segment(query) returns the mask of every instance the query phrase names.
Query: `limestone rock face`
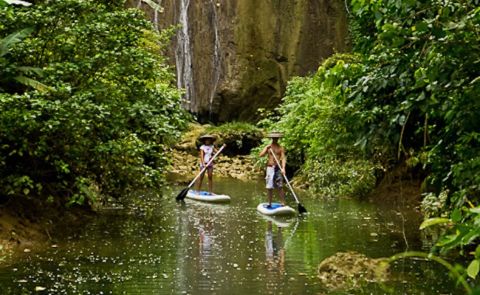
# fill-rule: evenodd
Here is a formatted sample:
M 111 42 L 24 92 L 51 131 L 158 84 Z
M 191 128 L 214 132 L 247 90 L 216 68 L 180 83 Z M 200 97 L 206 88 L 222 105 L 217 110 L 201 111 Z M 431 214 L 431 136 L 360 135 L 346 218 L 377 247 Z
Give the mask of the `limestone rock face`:
M 278 104 L 285 90 L 286 82 L 291 76 L 304 75 L 317 69 L 321 61 L 335 52 L 344 51 L 347 28 L 346 14 L 343 0 L 170 0 L 166 1 L 156 0 L 162 7 L 161 11 L 155 12 L 142 0 L 130 0 L 127 5 L 142 8 L 160 29 L 173 25 L 180 25 L 170 51 L 171 62 L 176 64 L 178 85 L 185 89 L 185 108 L 198 115 L 200 121 L 255 120 L 257 108 L 272 108 Z

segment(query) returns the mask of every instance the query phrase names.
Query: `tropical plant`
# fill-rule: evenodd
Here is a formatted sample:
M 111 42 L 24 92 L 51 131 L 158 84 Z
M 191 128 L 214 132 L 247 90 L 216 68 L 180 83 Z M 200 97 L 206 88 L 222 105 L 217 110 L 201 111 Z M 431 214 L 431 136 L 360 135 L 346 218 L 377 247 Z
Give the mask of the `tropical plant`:
M 40 68 L 36 67 L 18 65 L 11 60 L 7 58 L 7 55 L 12 48 L 33 32 L 33 28 L 24 28 L 24 29 L 14 32 L 4 38 L 0 39 L 0 90 L 7 91 L 12 88 L 12 83 L 17 83 L 34 88 L 41 91 L 45 91 L 49 87 L 30 77 L 33 75 L 41 76 L 42 72 Z M 26 6 L 30 6 L 30 2 L 20 1 L 6 1 L 0 0 L 0 7 L 5 7 L 9 4 L 14 4 Z M 4 10 L 11 13 L 12 8 L 8 7 Z
M 279 110 L 281 117 L 275 124 L 282 127 L 286 134 L 284 143 L 297 153 L 298 162 L 307 175 L 321 175 L 325 169 L 336 170 L 351 159 L 364 160 L 371 164 L 377 177 L 403 163 L 417 170 L 417 177 L 425 177 L 423 188 L 426 193 L 423 208 L 428 214 L 449 216 L 453 229 L 441 238 L 436 246 L 443 251 L 460 248 L 460 253 L 478 243 L 478 210 L 480 191 L 480 137 L 478 131 L 480 127 L 480 78 L 478 72 L 480 61 L 480 9 L 478 0 L 454 1 L 403 1 L 395 0 L 375 1 L 351 0 L 354 55 L 327 60 L 313 77 L 292 79 L 288 87 L 286 96 Z M 467 269 L 467 273 L 472 276 L 477 274 L 478 258 L 474 255 Z M 340 178 L 349 185 L 368 173 L 362 172 L 351 178 Z M 313 184 L 330 185 L 321 178 L 310 179 Z M 330 158 L 332 165 L 324 160 Z
M 82 203 L 86 200 L 92 201 L 101 196 L 121 196 L 139 188 L 148 187 L 158 187 L 162 182 L 162 173 L 169 160 L 165 154 L 168 146 L 185 126 L 186 116 L 180 105 L 180 93 L 174 85 L 174 76 L 161 51 L 171 35 L 171 30 L 157 33 L 146 19 L 142 12 L 136 9 L 125 9 L 123 1 L 101 1 L 64 0 L 60 1 L 38 1 L 28 8 L 14 7 L 14 13 L 8 10 L 0 10 L 0 35 L 7 35 L 28 28 L 33 31 L 30 35 L 26 35 L 10 49 L 5 57 L 10 64 L 21 64 L 42 69 L 43 75 L 38 81 L 50 87 L 46 92 L 17 89 L 16 94 L 0 93 L 0 197 L 10 199 L 26 196 L 63 203 Z

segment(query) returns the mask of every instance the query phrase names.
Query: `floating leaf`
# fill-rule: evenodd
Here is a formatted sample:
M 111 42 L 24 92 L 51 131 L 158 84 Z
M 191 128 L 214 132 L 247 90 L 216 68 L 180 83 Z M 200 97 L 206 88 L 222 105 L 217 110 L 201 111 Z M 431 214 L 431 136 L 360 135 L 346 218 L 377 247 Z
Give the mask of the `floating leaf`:
M 35 289 L 36 292 L 40 292 L 46 290 L 46 288 L 41 286 L 36 286 Z

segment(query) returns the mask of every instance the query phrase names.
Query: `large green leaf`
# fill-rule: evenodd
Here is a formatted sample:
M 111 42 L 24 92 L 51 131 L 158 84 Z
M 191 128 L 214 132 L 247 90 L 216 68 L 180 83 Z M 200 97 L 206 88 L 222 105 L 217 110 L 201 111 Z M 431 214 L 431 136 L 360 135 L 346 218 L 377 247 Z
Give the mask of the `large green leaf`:
M 12 46 L 21 41 L 33 32 L 33 28 L 25 28 L 25 29 L 15 32 L 0 40 L 0 57 L 1 57 L 8 53 Z
M 435 225 L 449 223 L 451 222 L 451 220 L 447 218 L 443 218 L 437 217 L 439 218 L 431 218 L 423 221 L 419 228 L 421 230 L 422 230 L 428 227 Z
M 479 272 L 480 268 L 480 261 L 476 259 L 474 260 L 472 260 L 467 268 L 467 273 L 470 278 L 475 279 Z
M 18 76 L 14 79 L 18 82 L 22 84 L 33 88 L 39 91 L 44 92 L 48 91 L 50 88 L 46 85 L 38 81 L 28 77 L 24 76 Z

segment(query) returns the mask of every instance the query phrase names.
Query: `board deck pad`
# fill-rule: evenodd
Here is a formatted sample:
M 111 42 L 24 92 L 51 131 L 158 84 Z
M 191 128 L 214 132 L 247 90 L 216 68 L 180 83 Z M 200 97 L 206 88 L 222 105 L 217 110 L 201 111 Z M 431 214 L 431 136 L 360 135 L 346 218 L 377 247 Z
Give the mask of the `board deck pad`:
M 215 203 L 229 202 L 231 197 L 227 195 L 223 195 L 212 193 L 205 191 L 189 190 L 186 196 L 186 198 L 187 198 L 199 201 Z

